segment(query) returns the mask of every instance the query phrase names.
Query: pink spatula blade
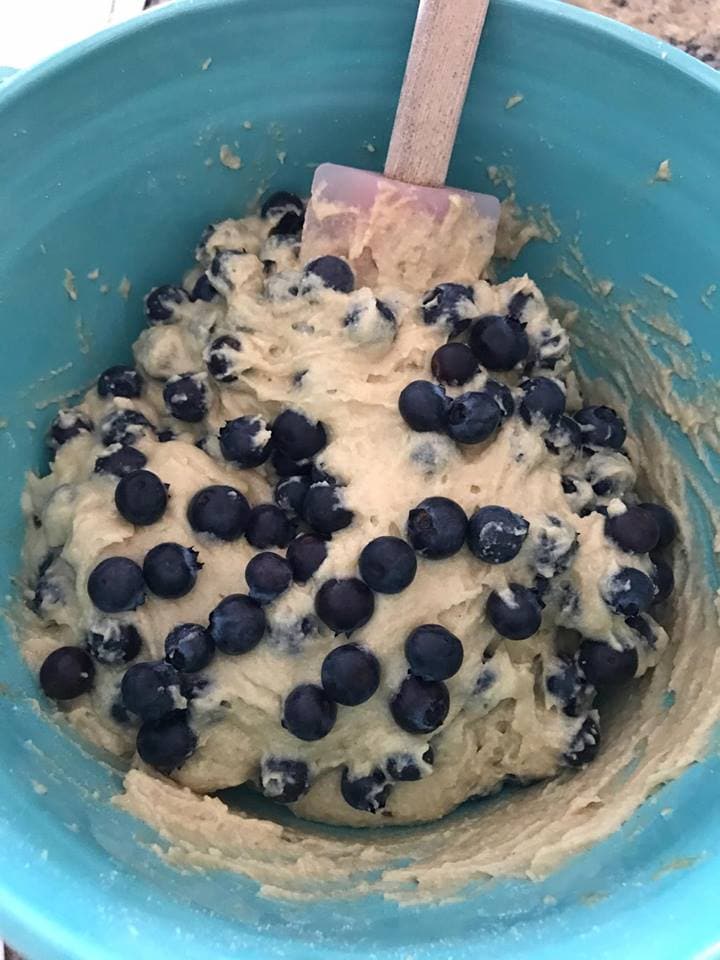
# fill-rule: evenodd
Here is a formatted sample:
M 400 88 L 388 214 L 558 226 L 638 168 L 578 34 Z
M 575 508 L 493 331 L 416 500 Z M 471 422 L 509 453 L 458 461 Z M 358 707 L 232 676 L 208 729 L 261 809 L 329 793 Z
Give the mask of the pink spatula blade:
M 407 184 L 367 171 L 326 163 L 316 169 L 303 233 L 302 256 L 305 262 L 322 255 L 331 254 L 346 258 L 354 269 L 359 284 L 393 286 L 425 290 L 441 282 L 473 283 L 485 272 L 494 249 L 500 206 L 496 197 L 447 187 L 426 187 Z

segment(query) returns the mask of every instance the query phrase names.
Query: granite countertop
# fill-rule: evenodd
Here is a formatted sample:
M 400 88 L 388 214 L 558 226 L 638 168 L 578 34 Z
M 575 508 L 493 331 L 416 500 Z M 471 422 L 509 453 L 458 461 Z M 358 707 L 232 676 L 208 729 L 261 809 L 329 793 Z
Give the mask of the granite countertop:
M 621 21 L 676 45 L 711 66 L 720 69 L 720 0 L 571 0 L 574 4 Z
M 720 69 L 720 0 L 568 0 L 576 5 L 621 21 L 645 32 L 656 36 L 677 46 L 711 66 Z M 145 0 L 145 9 L 155 6 L 168 0 Z

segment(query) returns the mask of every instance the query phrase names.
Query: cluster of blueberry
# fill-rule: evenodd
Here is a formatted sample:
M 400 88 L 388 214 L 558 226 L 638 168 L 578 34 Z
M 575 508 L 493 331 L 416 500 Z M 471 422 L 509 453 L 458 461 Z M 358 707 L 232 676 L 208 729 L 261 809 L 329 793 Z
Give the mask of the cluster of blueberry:
M 531 351 L 521 312 L 529 296 L 519 293 L 512 298 L 505 315 L 473 318 L 473 289 L 459 284 L 441 284 L 426 295 L 423 305 L 425 323 L 446 325 L 451 337 L 467 334 L 468 344 L 454 339 L 435 350 L 430 368 L 437 382 L 414 380 L 401 391 L 398 404 L 403 419 L 413 431 L 445 433 L 461 444 L 475 444 L 489 439 L 504 421 L 517 412 L 526 424 L 541 427 L 547 451 L 555 455 L 592 457 L 599 452 L 621 452 L 626 438 L 626 426 L 614 410 L 603 405 L 588 406 L 568 416 L 563 383 L 550 377 L 536 376 L 520 380 L 518 401 L 507 384 L 488 378 L 481 390 L 469 391 L 451 400 L 444 386 L 463 386 L 481 371 L 509 372 L 527 361 Z M 666 508 L 656 504 L 640 504 L 606 519 L 606 536 L 627 553 L 651 553 L 653 577 L 632 566 L 624 567 L 604 586 L 604 599 L 615 613 L 634 617 L 647 610 L 652 603 L 666 600 L 673 588 L 673 574 L 668 562 L 654 550 L 675 526 L 675 520 Z M 542 603 L 537 591 L 512 583 L 504 594 L 493 594 L 488 601 L 487 615 L 500 634 L 514 640 L 530 636 L 539 628 Z M 465 517 L 459 505 L 442 501 L 433 505 L 438 514 L 437 525 L 445 530 L 449 556 L 463 544 Z M 498 507 L 482 508 L 496 513 L 509 553 L 502 561 L 477 555 L 489 562 L 506 562 L 517 554 L 527 533 L 527 521 Z M 601 476 L 591 487 L 597 498 L 614 494 L 611 479 Z M 578 481 L 567 474 L 561 478 L 562 488 L 570 498 L 577 492 Z M 586 505 L 577 512 L 584 516 L 592 510 Z M 470 523 L 482 523 L 482 511 Z M 607 514 L 606 505 L 593 508 Z
M 380 679 L 380 666 L 373 653 L 353 643 L 347 643 L 332 650 L 324 659 L 321 669 L 321 685 L 305 684 L 296 687 L 285 699 L 282 725 L 301 740 L 315 740 L 325 736 L 335 724 L 338 705 L 353 707 L 365 702 L 377 691 Z M 463 658 L 462 644 L 456 637 L 439 625 L 429 624 L 416 628 L 406 640 L 405 650 L 410 672 L 390 702 L 391 713 L 400 727 L 412 733 L 431 733 L 445 721 L 449 707 L 449 695 L 443 681 L 458 672 Z M 434 751 L 428 746 L 419 763 L 411 754 L 392 754 L 365 776 L 353 777 L 345 767 L 341 777 L 341 793 L 348 804 L 361 811 L 375 813 L 384 807 L 391 792 L 393 782 L 419 780 L 434 761 Z M 309 789 L 311 779 L 308 765 L 300 761 L 271 758 L 262 765 L 261 780 L 266 794 L 287 803 L 297 800 Z
M 471 444 L 483 442 L 492 436 L 503 422 L 515 412 L 516 403 L 509 386 L 489 377 L 481 389 L 468 391 L 451 400 L 444 386 L 462 386 L 470 382 L 480 371 L 508 372 L 525 363 L 528 369 L 551 365 L 531 354 L 531 344 L 521 316 L 529 295 L 520 292 L 512 298 L 504 315 L 475 316 L 473 288 L 447 282 L 436 287 L 424 297 L 423 316 L 426 324 L 442 324 L 453 338 L 467 333 L 467 343 L 453 339 L 436 350 L 431 361 L 431 371 L 438 383 L 425 380 L 415 380 L 404 388 L 399 397 L 399 410 L 406 423 L 415 431 L 445 433 L 458 443 Z M 565 410 L 565 392 L 561 382 L 550 377 L 536 376 L 522 380 L 518 412 L 528 425 L 542 419 L 548 429 L 556 427 Z
M 271 465 L 277 479 L 273 502 L 252 506 L 234 486 L 214 485 L 198 490 L 187 505 L 187 520 L 193 532 L 231 543 L 243 537 L 258 550 L 245 569 L 248 593 L 226 596 L 209 615 L 208 624 L 180 623 L 167 634 L 163 661 L 132 663 L 125 671 L 112 715 L 123 722 L 138 722 L 137 752 L 147 762 L 168 773 L 182 764 L 198 745 L 189 720 L 190 704 L 206 683 L 201 674 L 217 652 L 236 657 L 255 648 L 269 629 L 267 608 L 295 583 L 307 583 L 327 558 L 327 540 L 354 521 L 338 481 L 319 468 L 316 458 L 329 442 L 324 425 L 288 408 L 270 424 L 259 416 L 242 416 L 226 422 L 217 435 L 221 457 L 240 470 Z M 531 342 L 521 315 L 531 294 L 516 293 L 503 316 L 476 316 L 473 287 L 447 283 L 427 293 L 421 306 L 425 323 L 446 326 L 451 338 L 432 355 L 431 380 L 415 380 L 400 392 L 399 412 L 412 431 L 444 433 L 461 445 L 486 442 L 513 415 L 541 430 L 548 452 L 566 459 L 622 450 L 626 433 L 622 420 L 608 407 L 590 406 L 568 416 L 563 382 L 536 372 L 551 372 L 567 344 L 551 331 L 540 346 Z M 517 557 L 532 529 L 527 519 L 501 506 L 485 505 L 469 516 L 454 500 L 436 496 L 425 499 L 408 513 L 405 537 L 381 536 L 366 544 L 358 559 L 358 576 L 325 580 L 314 595 L 315 614 L 332 632 L 348 636 L 371 620 L 377 594 L 396 594 L 408 587 L 417 573 L 417 555 L 434 561 L 456 555 L 465 545 L 481 563 L 505 564 Z M 653 576 L 631 566 L 622 567 L 602 588 L 607 605 L 652 646 L 652 629 L 642 613 L 673 590 L 673 572 L 661 553 L 677 532 L 673 514 L 658 504 L 638 504 L 610 513 L 604 506 L 606 536 L 627 554 L 651 554 Z M 325 737 L 335 725 L 339 706 L 352 708 L 368 701 L 379 689 L 381 667 L 375 655 L 357 643 L 345 642 L 324 657 L 318 683 L 304 683 L 289 691 L 282 706 L 281 725 L 298 740 L 315 741 Z M 173 429 L 158 429 L 137 409 L 113 409 L 96 430 L 108 450 L 96 459 L 95 472 L 116 477 L 115 504 L 120 515 L 135 526 L 151 525 L 163 518 L 172 490 L 147 467 L 147 456 L 134 445 L 147 433 L 163 443 L 176 438 Z M 440 624 L 425 624 L 414 629 L 404 642 L 408 673 L 387 704 L 398 727 L 412 734 L 430 734 L 444 724 L 451 703 L 446 681 L 457 673 L 463 661 L 463 643 Z M 113 616 L 137 610 L 148 594 L 161 599 L 180 598 L 192 590 L 203 566 L 194 548 L 169 541 L 150 548 L 141 565 L 126 557 L 106 557 L 91 573 L 86 587 L 95 609 Z M 548 692 L 560 699 L 567 715 L 585 718 L 564 759 L 572 766 L 592 760 L 599 742 L 597 715 L 591 708 L 595 689 L 634 676 L 639 664 L 635 649 L 618 650 L 602 640 L 588 639 L 547 680 Z M 85 647 L 63 647 L 50 654 L 40 669 L 40 683 L 49 697 L 66 701 L 92 689 L 97 664 L 128 664 L 139 656 L 143 640 L 134 624 L 106 618 L 87 632 Z M 515 642 L 539 631 L 552 575 L 565 570 L 576 544 L 574 537 L 553 539 L 540 529 L 533 585 L 511 582 L 487 596 L 486 617 L 500 636 Z M 429 746 L 421 759 L 405 753 L 388 757 L 366 776 L 354 779 L 346 768 L 341 778 L 341 794 L 352 807 L 373 813 L 385 806 L 394 781 L 417 780 L 431 769 L 435 756 Z M 227 255 L 245 252 L 217 250 L 191 291 L 164 284 L 145 297 L 149 324 L 173 324 L 180 304 L 220 297 Z M 209 396 L 205 374 L 185 373 L 166 380 L 162 396 L 170 419 L 197 424 L 208 416 Z M 293 803 L 310 788 L 311 769 L 300 759 L 265 756 L 259 779 L 266 796 Z M 324 286 L 345 294 L 355 289 L 353 271 L 342 259 L 327 255 L 307 264 L 294 296 Z M 263 204 L 262 215 L 278 220 L 268 235 L 295 241 L 303 228 L 304 206 L 296 196 L 281 191 Z M 242 345 L 237 336 L 223 333 L 207 346 L 204 357 L 209 375 L 220 384 L 235 382 Z M 140 398 L 145 384 L 133 367 L 115 366 L 103 372 L 96 387 L 100 398 Z M 82 411 L 62 411 L 52 424 L 49 438 L 52 449 L 97 428 Z M 521 369 L 529 375 L 513 390 L 499 379 L 485 378 L 481 387 L 451 398 L 445 387 L 462 387 L 486 371 L 504 373 Z M 42 569 L 33 607 L 40 611 L 51 582 Z M 563 491 L 572 499 L 579 482 L 569 474 L 562 478 Z M 376 300 L 377 311 L 389 325 L 396 323 L 390 307 Z M 592 485 L 597 498 L 611 493 L 605 477 Z M 360 323 L 350 312 L 346 326 Z

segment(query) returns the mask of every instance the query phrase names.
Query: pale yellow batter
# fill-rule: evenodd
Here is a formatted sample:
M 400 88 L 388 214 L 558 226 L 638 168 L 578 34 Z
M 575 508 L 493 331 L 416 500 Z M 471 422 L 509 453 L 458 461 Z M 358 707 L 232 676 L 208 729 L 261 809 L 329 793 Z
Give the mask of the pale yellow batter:
M 651 572 L 648 557 L 625 554 L 606 538 L 601 513 L 579 516 L 580 501 L 563 493 L 560 474 L 587 475 L 589 458 L 548 452 L 541 426 L 513 417 L 486 443 L 463 447 L 438 434 L 412 432 L 397 412 L 398 395 L 410 380 L 429 378 L 430 357 L 448 335 L 443 327 L 423 323 L 417 290 L 378 287 L 342 294 L 302 280 L 296 245 L 266 237 L 273 220 L 253 218 L 218 224 L 199 252 L 200 266 L 185 279 L 189 290 L 216 250 L 246 250 L 226 258 L 215 301 L 179 304 L 172 323 L 149 327 L 135 343 L 136 362 L 146 384 L 140 400 L 101 399 L 91 390 L 80 407 L 97 425 L 113 407 L 138 409 L 160 429 L 172 428 L 177 438 L 161 444 L 150 430 L 136 442 L 150 469 L 169 485 L 169 508 L 157 525 L 134 527 L 118 515 L 113 499 L 115 480 L 92 473 L 96 457 L 105 451 L 96 434 L 83 433 L 60 448 L 47 478 L 30 477 L 24 504 L 29 523 L 25 564 L 33 572 L 52 548 L 60 548 L 66 600 L 42 618 L 29 616 L 23 626 L 24 654 L 36 668 L 56 646 L 80 643 L 99 617 L 86 592 L 87 576 L 104 557 L 122 555 L 138 561 L 161 540 L 195 547 L 203 564 L 194 591 L 174 602 L 152 598 L 128 616 L 144 640 L 138 660 L 161 659 L 167 631 L 182 621 L 204 622 L 224 595 L 246 591 L 244 569 L 255 550 L 243 539 L 229 545 L 197 535 L 188 526 L 185 509 L 194 492 L 210 484 L 229 484 L 243 491 L 252 505 L 272 501 L 271 468 L 242 470 L 224 461 L 215 436 L 227 419 L 257 413 L 270 422 L 288 406 L 324 423 L 330 440 L 315 463 L 340 481 L 355 522 L 332 536 L 328 558 L 308 584 L 297 584 L 267 608 L 271 627 L 257 648 L 239 657 L 218 654 L 202 674 L 210 681 L 189 709 L 198 749 L 171 777 L 200 794 L 258 779 L 260 762 L 268 754 L 305 760 L 312 771 L 312 788 L 292 809 L 304 818 L 357 825 L 426 821 L 440 817 L 469 797 L 496 792 L 508 776 L 527 782 L 556 775 L 585 717 L 568 716 L 545 682 L 559 667 L 558 654 L 577 645 L 577 633 L 556 637 L 558 626 L 638 649 L 638 676 L 657 664 L 668 641 L 665 629 L 651 620 L 657 646 L 642 644 L 603 600 L 600 587 L 621 565 Z M 514 561 L 496 566 L 481 563 L 466 549 L 443 561 L 419 559 L 417 576 L 409 588 L 396 596 L 377 595 L 374 617 L 351 638 L 373 650 L 381 665 L 380 688 L 359 707 L 340 707 L 333 731 L 315 742 L 302 742 L 281 727 L 283 698 L 300 682 L 319 683 L 320 664 L 338 640 L 313 615 L 314 594 L 325 579 L 357 575 L 357 557 L 368 540 L 384 534 L 403 536 L 408 511 L 432 494 L 451 497 L 470 515 L 476 507 L 496 503 L 520 513 L 531 523 L 528 541 Z M 285 888 L 279 845 L 288 831 L 226 811 L 219 800 L 199 800 L 135 762 L 124 803 L 194 851 L 196 862 L 229 865 L 242 858 L 245 870 L 270 887 Z M 465 661 L 449 681 L 450 709 L 446 722 L 429 736 L 405 733 L 393 720 L 387 705 L 408 670 L 402 647 L 408 633 L 421 623 L 441 623 L 463 640 Z M 512 839 L 495 812 L 485 822 L 498 840 L 482 854 L 465 850 L 458 834 L 445 837 L 456 861 L 479 856 L 465 867 L 437 863 L 451 886 L 510 863 L 533 863 L 539 873 L 560 827 L 572 835 L 571 810 L 593 768 L 544 787 L 522 837 Z M 532 583 L 538 537 L 552 528 L 549 515 L 578 546 L 562 582 L 583 598 L 579 611 L 550 596 L 541 629 L 528 640 L 510 641 L 500 638 L 483 616 L 487 595 L 513 581 Z M 567 336 L 533 282 L 523 276 L 496 286 L 482 279 L 473 284 L 476 315 L 503 314 L 518 291 L 530 296 L 522 315 L 531 343 L 538 348 L 549 339 L 562 344 L 552 375 L 564 383 L 571 410 L 582 405 L 567 354 Z M 224 333 L 242 341 L 229 384 L 204 379 L 211 402 L 207 418 L 194 426 L 168 417 L 161 394 L 165 379 L 191 371 L 205 376 L 208 344 Z M 113 753 L 133 756 L 136 728 L 114 721 L 111 711 L 125 667 L 98 667 L 93 691 L 64 706 L 71 723 Z M 396 782 L 379 816 L 348 807 L 338 792 L 342 768 L 363 777 L 391 754 L 407 753 L 419 760 L 431 744 L 435 764 L 416 782 Z M 329 843 L 307 840 L 308 876 L 316 867 L 325 880 L 350 876 L 353 856 L 365 857 L 369 869 L 389 867 L 382 845 L 341 853 Z M 639 448 L 630 440 L 631 460 L 612 452 L 595 454 L 591 467 L 616 481 L 615 494 L 632 496 Z M 433 835 L 413 846 L 413 859 L 426 863 L 423 883 L 432 890 Z M 606 773 L 624 747 L 613 739 L 596 764 Z M 287 642 L 293 625 L 310 616 L 314 626 L 300 644 Z M 391 307 L 397 322 L 389 325 L 374 308 L 376 295 Z M 469 385 L 446 388 L 451 396 L 485 385 L 483 370 Z M 621 713 L 642 702 L 638 688 L 630 687 Z M 490 665 L 494 680 L 483 690 L 477 681 Z M 520 374 L 492 374 L 515 388 Z M 248 847 L 258 850 L 267 872 L 248 857 Z M 362 319 L 349 327 L 342 321 L 354 310 Z M 612 496 L 592 501 L 615 510 Z M 269 276 L 262 264 L 275 261 Z

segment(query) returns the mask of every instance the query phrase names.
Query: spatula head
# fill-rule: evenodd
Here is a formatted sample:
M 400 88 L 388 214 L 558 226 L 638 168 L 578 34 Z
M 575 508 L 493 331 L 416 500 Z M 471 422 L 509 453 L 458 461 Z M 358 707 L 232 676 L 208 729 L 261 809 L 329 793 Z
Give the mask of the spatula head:
M 422 187 L 391 180 L 379 174 L 332 164 L 321 164 L 315 172 L 304 228 L 301 253 L 305 262 L 326 254 L 340 255 L 349 261 L 360 284 L 376 286 L 380 277 L 383 285 L 425 290 L 441 282 L 469 283 L 478 279 L 485 271 L 493 253 L 500 208 L 497 197 L 446 187 Z

